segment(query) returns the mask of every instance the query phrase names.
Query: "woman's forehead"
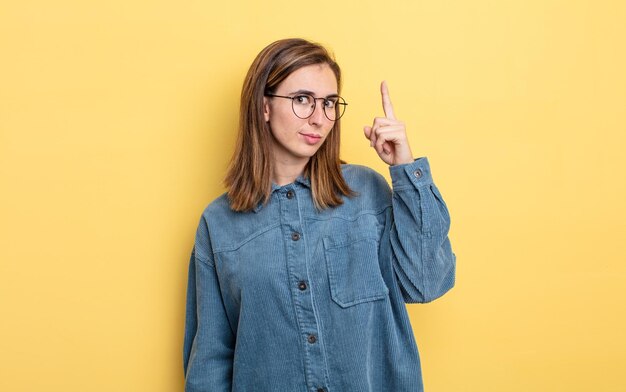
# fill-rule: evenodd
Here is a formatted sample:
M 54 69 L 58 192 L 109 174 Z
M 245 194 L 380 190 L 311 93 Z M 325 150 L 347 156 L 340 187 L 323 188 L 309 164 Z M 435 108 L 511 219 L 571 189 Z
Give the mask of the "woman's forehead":
M 293 72 L 279 85 L 278 89 L 282 93 L 310 92 L 317 96 L 325 96 L 337 94 L 337 81 L 334 73 L 328 64 L 314 64 L 300 68 Z

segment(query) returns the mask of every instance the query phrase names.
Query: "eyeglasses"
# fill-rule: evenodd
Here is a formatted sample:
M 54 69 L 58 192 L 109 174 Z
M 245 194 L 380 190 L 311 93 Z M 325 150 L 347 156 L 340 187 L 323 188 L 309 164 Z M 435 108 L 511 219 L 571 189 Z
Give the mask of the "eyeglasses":
M 346 106 L 348 105 L 342 97 L 338 96 L 334 96 L 327 98 L 316 98 L 308 94 L 299 94 L 292 97 L 272 94 L 265 94 L 265 96 L 272 97 L 283 98 L 292 100 L 292 109 L 297 118 L 306 119 L 312 116 L 315 110 L 317 100 L 323 100 L 323 110 L 326 117 L 331 121 L 336 121 L 343 116 Z

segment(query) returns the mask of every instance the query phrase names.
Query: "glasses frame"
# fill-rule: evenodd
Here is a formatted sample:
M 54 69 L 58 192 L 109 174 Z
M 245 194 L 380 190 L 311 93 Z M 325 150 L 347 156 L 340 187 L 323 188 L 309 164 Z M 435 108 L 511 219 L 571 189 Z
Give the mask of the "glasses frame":
M 315 112 L 317 100 L 321 100 L 325 103 L 331 99 L 321 97 L 317 98 L 309 94 L 297 94 L 292 97 L 266 93 L 265 96 L 272 97 L 290 99 L 292 100 L 292 110 L 295 116 L 301 119 L 307 119 L 311 117 Z M 295 100 L 298 96 L 310 96 L 313 100 L 313 107 L 310 114 L 308 116 L 304 117 L 299 116 L 296 112 L 295 106 Z M 326 106 L 323 106 L 323 112 L 326 118 L 330 121 L 334 122 L 340 119 L 345 113 L 345 109 L 348 104 L 343 97 L 336 95 L 335 98 L 338 98 L 338 101 L 334 104 L 339 105 L 343 105 L 343 109 L 338 117 L 334 120 L 329 117 L 326 111 Z

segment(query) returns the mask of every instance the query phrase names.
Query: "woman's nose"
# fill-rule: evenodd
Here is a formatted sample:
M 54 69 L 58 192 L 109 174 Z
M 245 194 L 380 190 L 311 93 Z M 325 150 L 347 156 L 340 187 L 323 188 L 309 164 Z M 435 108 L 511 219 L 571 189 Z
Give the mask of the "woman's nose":
M 309 123 L 311 124 L 315 124 L 317 125 L 322 124 L 325 118 L 324 109 L 324 103 L 322 102 L 315 105 L 312 115 L 309 118 Z

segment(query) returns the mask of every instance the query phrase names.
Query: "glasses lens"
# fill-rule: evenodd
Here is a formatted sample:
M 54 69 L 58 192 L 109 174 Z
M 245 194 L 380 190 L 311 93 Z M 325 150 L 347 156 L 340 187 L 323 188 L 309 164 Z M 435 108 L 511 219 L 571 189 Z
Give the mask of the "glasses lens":
M 335 121 L 342 117 L 345 111 L 346 105 L 345 100 L 341 97 L 334 97 L 327 100 L 324 107 L 325 113 L 328 119 L 332 121 Z
M 296 116 L 300 118 L 305 119 L 311 116 L 314 110 L 315 106 L 315 101 L 313 97 L 305 94 L 300 94 L 302 95 L 297 95 L 293 97 L 292 102 L 293 110 Z

